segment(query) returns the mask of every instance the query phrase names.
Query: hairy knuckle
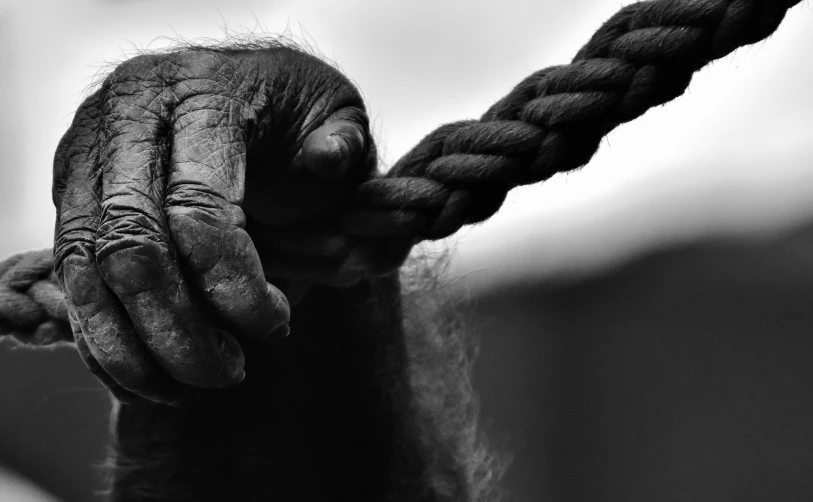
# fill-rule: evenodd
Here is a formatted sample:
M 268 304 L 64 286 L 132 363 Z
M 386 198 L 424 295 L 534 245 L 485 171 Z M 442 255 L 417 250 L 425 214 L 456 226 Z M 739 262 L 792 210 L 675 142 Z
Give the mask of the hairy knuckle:
M 149 246 L 154 245 L 163 245 L 165 241 L 165 223 L 159 210 L 151 205 L 148 197 L 137 197 L 127 193 L 117 196 L 111 196 L 102 204 L 101 219 L 97 233 L 97 254 L 104 256 L 114 251 L 121 246 L 130 246 L 134 243 L 142 243 Z
M 147 78 L 163 60 L 163 57 L 158 55 L 148 55 L 139 55 L 131 58 L 119 64 L 107 78 L 106 82 L 113 84 L 132 82 L 137 83 L 141 82 Z
M 93 264 L 93 257 L 94 241 L 89 238 L 79 238 L 73 235 L 66 235 L 58 232 L 55 239 L 54 252 L 54 267 L 60 280 L 66 268 L 66 262 L 70 262 L 73 260 L 82 260 L 84 263 Z
M 104 234 L 118 232 L 140 234 L 161 233 L 164 223 L 159 211 L 149 201 L 148 197 L 138 198 L 129 197 L 110 197 L 102 206 L 102 212 L 99 233 Z
M 165 197 L 165 207 L 168 212 L 182 207 L 216 210 L 223 206 L 225 202 L 220 194 L 207 184 L 199 181 L 188 180 L 181 183 L 175 183 L 168 185 Z
M 200 227 L 207 228 L 214 232 L 229 232 L 238 228 L 244 228 L 246 224 L 246 216 L 242 209 L 237 205 L 225 203 L 224 201 L 211 198 L 207 195 L 200 196 L 188 194 L 180 198 L 175 198 L 171 201 L 181 203 L 167 204 L 166 209 L 169 224 L 175 230 Z

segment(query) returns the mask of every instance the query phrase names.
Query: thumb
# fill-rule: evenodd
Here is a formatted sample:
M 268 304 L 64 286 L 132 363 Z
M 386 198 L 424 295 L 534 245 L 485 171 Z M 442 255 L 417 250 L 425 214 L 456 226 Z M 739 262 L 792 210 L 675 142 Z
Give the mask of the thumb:
M 306 168 L 316 174 L 329 178 L 335 178 L 341 176 L 353 166 L 362 160 L 367 149 L 367 137 L 364 133 L 364 126 L 344 112 L 342 118 L 335 117 L 342 111 L 333 114 L 334 120 L 328 119 L 326 123 L 307 136 L 299 153 L 299 160 Z

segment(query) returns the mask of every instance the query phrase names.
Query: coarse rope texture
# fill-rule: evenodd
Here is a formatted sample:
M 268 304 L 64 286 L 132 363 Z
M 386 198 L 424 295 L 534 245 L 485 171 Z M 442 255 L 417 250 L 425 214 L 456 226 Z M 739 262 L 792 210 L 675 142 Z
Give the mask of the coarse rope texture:
M 9 335 L 25 345 L 47 346 L 62 342 L 73 342 L 73 337 L 68 319 L 65 295 L 58 284 L 53 269 L 52 249 L 45 249 L 14 255 L 0 262 L 0 336 Z
M 361 184 L 350 199 L 346 210 L 335 219 L 284 231 L 267 239 L 278 253 L 275 270 L 266 270 L 266 275 L 339 286 L 352 284 L 362 277 L 385 273 L 401 265 L 416 242 L 447 237 L 465 225 L 485 221 L 500 208 L 510 188 L 541 182 L 560 172 L 567 172 L 585 165 L 595 154 L 603 137 L 622 123 L 628 122 L 684 93 L 694 72 L 742 47 L 765 39 L 778 28 L 787 11 L 802 0 L 657 0 L 630 4 L 609 19 L 568 65 L 550 67 L 531 74 L 478 119 L 445 124 L 429 134 L 397 162 L 388 173 Z M 42 345 L 71 339 L 64 300 L 52 274 L 51 249 L 13 256 L 0 264 L 0 336 L 9 334 L 26 343 Z

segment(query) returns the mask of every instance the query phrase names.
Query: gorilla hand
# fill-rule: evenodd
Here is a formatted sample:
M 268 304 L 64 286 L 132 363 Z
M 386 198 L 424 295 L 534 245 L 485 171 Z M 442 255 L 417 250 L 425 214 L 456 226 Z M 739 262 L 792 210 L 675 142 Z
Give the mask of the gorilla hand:
M 337 71 L 312 56 L 277 45 L 264 49 L 190 50 L 171 54 L 140 56 L 121 64 L 80 107 L 71 126 L 59 144 L 55 159 L 53 196 L 56 207 L 55 267 L 68 299 L 76 343 L 88 367 L 123 401 L 138 395 L 157 402 L 178 403 L 199 388 L 231 386 L 243 380 L 243 352 L 233 334 L 269 338 L 287 335 L 290 308 L 283 292 L 266 282 L 258 253 L 246 229 L 247 218 L 259 221 L 267 229 L 331 211 L 352 186 L 371 174 L 376 161 L 362 99 L 351 83 Z

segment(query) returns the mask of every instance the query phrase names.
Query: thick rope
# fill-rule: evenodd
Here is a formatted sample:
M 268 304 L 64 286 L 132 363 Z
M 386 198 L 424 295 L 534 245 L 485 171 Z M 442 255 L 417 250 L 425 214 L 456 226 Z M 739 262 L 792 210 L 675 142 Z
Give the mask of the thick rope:
M 64 342 L 72 342 L 73 338 L 68 318 L 65 297 L 53 273 L 53 261 L 51 248 L 14 255 L 0 262 L 0 336 L 9 335 L 26 345 L 44 346 Z
M 341 217 L 292 228 L 272 230 L 258 238 L 268 254 L 266 276 L 344 286 L 364 277 L 384 273 L 401 265 L 416 242 L 447 237 L 465 225 L 482 222 L 499 210 L 510 188 L 544 181 L 558 172 L 568 172 L 585 165 L 596 152 L 603 137 L 618 126 L 685 93 L 695 71 L 743 46 L 763 40 L 776 30 L 789 9 L 802 0 L 657 0 L 627 5 L 605 23 L 569 64 L 543 69 L 526 78 L 479 119 L 443 125 L 425 137 L 386 174 L 359 186 Z M 58 287 L 51 285 L 49 300 L 43 300 L 50 275 L 50 249 L 29 255 L 17 255 L 0 264 L 0 333 L 31 341 L 69 339 L 64 304 L 55 300 Z M 17 277 L 37 276 L 32 282 L 5 278 L 12 269 L 21 263 Z
M 395 164 L 385 177 L 364 183 L 356 191 L 351 208 L 340 218 L 341 233 L 350 237 L 346 255 L 335 273 L 319 282 L 342 284 L 370 274 L 382 273 L 400 265 L 415 242 L 449 236 L 465 225 L 484 221 L 497 211 L 511 188 L 543 181 L 560 172 L 567 172 L 585 165 L 595 154 L 603 137 L 619 125 L 637 118 L 650 109 L 684 94 L 695 71 L 743 46 L 763 40 L 777 29 L 787 11 L 801 0 L 658 0 L 628 5 L 607 21 L 579 52 L 571 64 L 544 69 L 529 76 L 477 120 L 456 122 L 437 128 Z

